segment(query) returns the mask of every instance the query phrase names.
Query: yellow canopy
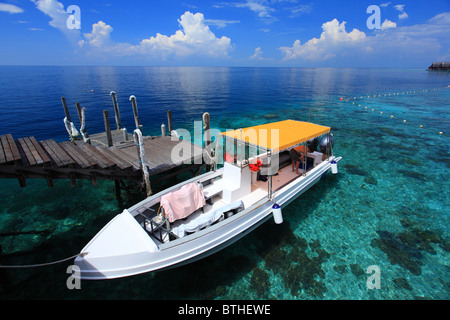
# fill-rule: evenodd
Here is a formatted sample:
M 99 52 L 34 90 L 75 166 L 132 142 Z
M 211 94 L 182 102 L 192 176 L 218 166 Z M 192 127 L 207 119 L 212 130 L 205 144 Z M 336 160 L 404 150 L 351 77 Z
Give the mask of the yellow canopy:
M 286 120 L 282 121 L 224 132 L 220 133 L 227 138 L 237 139 L 270 150 L 273 152 L 279 152 L 307 141 L 313 138 L 329 132 L 331 128 L 311 123 L 292 120 Z

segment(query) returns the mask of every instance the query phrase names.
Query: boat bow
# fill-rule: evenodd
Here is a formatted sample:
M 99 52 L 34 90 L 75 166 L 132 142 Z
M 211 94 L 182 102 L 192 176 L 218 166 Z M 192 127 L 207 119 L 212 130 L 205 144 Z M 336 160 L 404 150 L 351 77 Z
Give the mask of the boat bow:
M 116 274 L 126 274 L 128 268 L 130 273 L 135 274 L 137 269 L 141 266 L 148 263 L 151 254 L 160 250 L 157 246 L 127 210 L 125 210 L 114 218 L 90 241 L 75 260 L 75 265 L 79 267 L 81 279 L 102 279 L 115 277 Z

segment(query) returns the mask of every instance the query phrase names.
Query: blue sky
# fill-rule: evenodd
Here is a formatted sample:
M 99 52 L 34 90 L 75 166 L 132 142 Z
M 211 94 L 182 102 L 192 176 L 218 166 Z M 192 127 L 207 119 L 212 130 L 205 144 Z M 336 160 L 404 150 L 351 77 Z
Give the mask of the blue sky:
M 289 66 L 312 67 L 399 67 L 425 68 L 434 61 L 450 61 L 450 0 L 355 1 L 317 0 L 220 0 L 214 1 L 196 0 L 122 1 L 50 0 L 0 0 L 0 38 L 1 44 L 0 65 L 97 65 L 194 66 Z M 76 6 L 70 15 L 66 10 L 72 5 Z M 368 10 L 370 5 L 375 5 L 379 11 Z

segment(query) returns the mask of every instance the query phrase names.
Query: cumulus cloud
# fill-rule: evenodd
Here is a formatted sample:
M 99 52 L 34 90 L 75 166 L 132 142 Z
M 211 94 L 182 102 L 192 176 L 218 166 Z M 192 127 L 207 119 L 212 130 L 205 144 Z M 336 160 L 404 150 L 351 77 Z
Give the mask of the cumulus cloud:
M 257 47 L 255 50 L 254 54 L 249 58 L 251 59 L 258 60 L 262 58 L 263 51 L 262 53 L 261 47 Z
M 323 31 L 320 38 L 313 38 L 302 44 L 300 40 L 296 40 L 292 46 L 280 48 L 284 56 L 284 60 L 295 60 L 316 61 L 336 58 L 332 61 L 339 61 L 338 58 L 351 56 L 357 59 L 370 61 L 373 57 L 390 61 L 395 58 L 401 61 L 403 57 L 412 55 L 417 59 L 429 60 L 444 56 L 448 56 L 450 44 L 448 33 L 450 29 L 450 12 L 444 12 L 430 19 L 426 23 L 400 27 L 393 22 L 386 19 L 383 24 L 381 29 L 369 35 L 356 29 L 350 32 L 345 30 L 345 22 L 339 23 L 337 19 L 324 23 L 322 27 Z
M 0 4 L 0 11 L 6 12 L 10 14 L 15 14 L 24 12 L 25 11 L 21 8 L 17 6 L 11 4 L 1 3 Z
M 336 56 L 337 52 L 341 52 L 343 48 L 349 48 L 359 44 L 366 39 L 366 34 L 358 29 L 354 29 L 350 32 L 347 32 L 345 26 L 347 21 L 340 22 L 336 19 L 325 23 L 322 26 L 323 31 L 320 38 L 312 38 L 302 45 L 300 40 L 295 41 L 292 47 L 281 47 L 280 49 L 284 54 L 284 59 L 287 60 L 299 58 L 304 58 L 310 60 L 325 60 Z
M 157 33 L 157 35 L 141 41 L 139 45 L 135 49 L 145 54 L 150 53 L 166 56 L 169 55 L 183 56 L 195 54 L 204 54 L 214 56 L 226 56 L 231 48 L 231 39 L 227 37 L 223 36 L 219 38 L 212 32 L 206 22 L 202 13 L 193 14 L 187 10 L 178 21 L 180 25 L 181 29 L 176 31 L 174 35 L 168 36 Z
M 232 47 L 230 38 L 223 36 L 218 38 L 210 29 L 202 13 L 193 14 L 187 10 L 178 20 L 180 27 L 174 34 L 169 36 L 158 33 L 154 36 L 142 40 L 139 44 L 135 45 L 124 43 L 114 43 L 110 37 L 113 30 L 111 26 L 102 21 L 93 25 L 92 32 L 84 35 L 85 39 L 79 42 L 80 46 L 88 47 L 90 46 L 96 50 L 113 52 L 119 55 L 140 55 L 165 59 L 171 56 L 182 57 L 193 55 L 220 57 L 227 56 Z
M 79 42 L 80 46 L 84 45 L 86 43 L 92 46 L 96 47 L 100 47 L 106 45 L 110 42 L 110 34 L 113 30 L 113 28 L 109 25 L 102 21 L 100 21 L 92 25 L 92 32 L 90 33 L 85 33 L 84 36 L 86 40 L 80 40 Z
M 397 24 L 396 23 L 391 21 L 387 19 L 386 18 L 384 22 L 383 22 L 381 26 L 381 30 L 384 30 L 392 28 L 396 28 L 397 26 Z

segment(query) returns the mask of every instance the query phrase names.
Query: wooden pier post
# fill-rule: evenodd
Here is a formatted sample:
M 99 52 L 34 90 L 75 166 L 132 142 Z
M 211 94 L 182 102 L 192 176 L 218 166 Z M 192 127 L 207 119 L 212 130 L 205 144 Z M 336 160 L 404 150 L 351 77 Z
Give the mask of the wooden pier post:
M 108 147 L 112 147 L 113 145 L 112 136 L 111 132 L 109 119 L 108 112 L 107 110 L 103 110 L 104 121 L 106 134 L 107 138 L 107 143 Z
M 210 171 L 211 169 L 212 164 L 213 160 L 211 146 L 211 141 L 210 120 L 210 114 L 207 112 L 205 112 L 202 117 L 203 121 L 203 125 L 205 142 L 205 151 L 208 155 L 208 159 L 205 159 L 207 164 L 207 171 Z
M 169 136 L 170 136 L 173 129 L 172 114 L 171 110 L 168 110 L 167 112 L 168 126 Z
M 91 144 L 85 125 L 83 127 L 83 122 L 85 123 L 85 119 L 83 119 L 83 111 L 80 105 L 80 103 L 76 102 L 77 111 L 81 125 L 81 129 L 80 130 L 83 137 L 84 138 L 85 138 L 87 143 Z
M 111 91 L 110 94 L 112 96 L 114 108 L 115 114 L 115 118 L 117 126 L 117 129 L 122 129 L 120 115 L 118 104 L 115 91 Z
M 122 129 L 123 135 L 123 141 L 128 141 L 128 133 L 126 128 L 124 128 Z
M 63 106 L 65 114 L 66 117 L 69 123 L 72 122 L 71 119 L 67 105 L 65 97 L 61 97 L 61 99 Z
M 143 184 L 145 184 L 145 186 L 147 197 L 149 197 L 152 193 L 149 173 L 146 165 L 145 152 L 144 144 L 142 135 L 142 131 L 136 129 L 134 132 L 134 140 L 137 147 L 137 153 L 143 175 Z
M 211 154 L 211 141 L 210 122 L 210 114 L 207 112 L 206 111 L 203 115 L 203 126 L 205 138 L 205 148 L 207 151 L 210 156 Z
M 140 123 L 138 115 L 138 111 L 137 107 L 136 98 L 134 95 L 131 95 L 129 99 L 132 103 L 133 112 L 135 121 L 136 129 L 139 129 L 142 133 L 142 126 Z

